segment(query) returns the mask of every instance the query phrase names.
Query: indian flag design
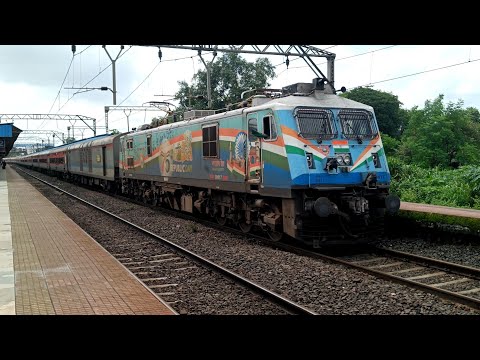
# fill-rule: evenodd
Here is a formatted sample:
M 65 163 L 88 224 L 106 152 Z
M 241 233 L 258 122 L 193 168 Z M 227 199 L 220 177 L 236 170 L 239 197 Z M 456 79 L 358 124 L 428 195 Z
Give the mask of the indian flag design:
M 369 157 L 371 157 L 372 152 L 377 152 L 381 150 L 379 149 L 383 149 L 383 145 L 379 135 L 378 135 L 373 139 L 372 139 L 368 145 L 365 148 L 351 168 L 350 171 L 351 171 L 358 167 L 366 162 Z
M 335 153 L 349 153 L 350 151 L 349 147 L 348 140 L 333 140 L 332 143 L 334 150 Z
M 314 144 L 310 141 L 299 137 L 296 131 L 283 125 L 281 127 L 286 150 L 287 154 L 292 154 L 305 155 L 305 152 L 309 152 L 313 154 L 314 158 L 319 161 L 323 159 L 328 156 L 328 147 L 319 146 Z

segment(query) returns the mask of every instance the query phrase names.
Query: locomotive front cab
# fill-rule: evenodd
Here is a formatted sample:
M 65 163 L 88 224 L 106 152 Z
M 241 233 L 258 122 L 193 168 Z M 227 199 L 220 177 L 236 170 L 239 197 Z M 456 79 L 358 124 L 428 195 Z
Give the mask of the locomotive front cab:
M 380 234 L 383 230 L 383 219 L 386 211 L 393 214 L 399 210 L 400 202 L 397 196 L 389 194 L 390 174 L 384 150 L 373 109 L 369 106 L 331 94 L 314 93 L 305 98 L 304 105 L 295 106 L 291 111 L 291 120 L 283 122 L 282 129 L 289 162 L 296 210 L 295 237 L 315 246 L 330 243 L 358 243 L 371 241 L 375 234 Z

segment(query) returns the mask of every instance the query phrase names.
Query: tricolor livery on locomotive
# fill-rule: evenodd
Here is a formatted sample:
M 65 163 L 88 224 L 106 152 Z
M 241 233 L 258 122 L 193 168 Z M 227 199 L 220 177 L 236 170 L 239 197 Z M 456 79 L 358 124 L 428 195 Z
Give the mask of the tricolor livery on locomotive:
M 107 135 L 85 140 L 15 159 L 15 161 L 33 167 L 43 167 L 83 183 L 100 185 L 106 189 L 115 190 L 154 205 L 163 205 L 186 212 L 208 214 L 222 224 L 229 222 L 247 233 L 253 228 L 263 229 L 274 240 L 280 240 L 284 234 L 315 247 L 329 244 L 370 242 L 382 233 L 385 211 L 396 213 L 401 205 L 397 196 L 389 195 L 390 175 L 373 108 L 328 92 L 316 78 L 312 83 L 300 83 L 283 88 L 282 94 L 275 96 L 257 95 L 250 98 L 250 106 L 197 118 L 194 110 L 181 121 L 170 123 L 145 130 L 116 135 Z

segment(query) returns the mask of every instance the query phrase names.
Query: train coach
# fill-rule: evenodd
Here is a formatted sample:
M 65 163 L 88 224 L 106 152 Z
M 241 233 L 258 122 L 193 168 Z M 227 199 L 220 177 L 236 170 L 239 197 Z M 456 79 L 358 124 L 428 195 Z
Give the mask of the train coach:
M 119 180 L 119 139 L 122 134 L 114 135 L 103 135 L 70 144 L 66 146 L 65 153 L 65 160 L 66 164 L 65 177 L 78 183 L 92 186 L 97 185 L 108 191 L 114 191 Z
M 32 168 L 82 184 L 89 185 L 97 185 L 107 190 L 113 190 L 118 181 L 119 138 L 122 134 L 111 135 L 105 134 L 90 138 L 84 139 L 68 144 L 63 145 L 28 155 L 9 159 L 10 163 L 17 163 L 24 166 Z

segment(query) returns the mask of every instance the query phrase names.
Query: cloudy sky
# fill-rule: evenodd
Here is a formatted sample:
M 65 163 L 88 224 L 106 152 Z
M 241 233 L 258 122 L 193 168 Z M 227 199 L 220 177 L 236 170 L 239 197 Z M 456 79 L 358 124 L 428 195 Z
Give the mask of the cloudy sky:
M 105 106 L 113 106 L 113 92 L 96 90 L 81 92 L 65 88 L 88 88 L 113 87 L 111 62 L 101 45 L 76 45 L 76 54 L 73 58 L 71 45 L 0 45 L 0 107 L 1 123 L 12 122 L 5 114 L 59 114 L 80 115 L 97 119 L 97 134 L 105 133 Z M 465 106 L 480 107 L 480 45 L 313 45 L 336 54 L 335 69 L 335 83 L 337 90 L 344 85 L 347 89 L 372 84 L 374 89 L 390 92 L 398 97 L 404 108 L 422 107 L 425 101 L 444 93 L 446 101 L 464 100 Z M 154 47 L 125 46 L 116 63 L 117 106 L 140 106 L 150 101 L 170 100 L 178 89 L 178 80 L 190 82 L 195 72 L 204 67 L 196 51 L 162 48 L 162 62 L 158 57 L 158 49 Z M 269 56 L 271 61 L 276 67 L 276 78 L 271 81 L 270 87 L 279 88 L 297 82 L 310 82 L 314 75 L 303 60 L 291 57 L 288 70 L 282 56 Z M 94 134 L 80 121 L 14 120 L 14 125 L 23 130 L 53 130 L 67 134 L 67 126 L 73 127 L 77 139 L 90 137 Z M 160 111 L 132 111 L 128 117 L 130 129 L 149 122 L 153 116 L 165 114 Z M 109 129 L 127 130 L 127 117 L 123 110 L 109 111 Z M 53 138 L 46 135 L 22 134 L 17 142 L 51 142 Z M 112 57 L 116 57 L 120 50 L 120 45 L 107 45 L 107 49 Z M 325 74 L 326 66 L 323 58 L 316 58 L 315 62 Z M 243 55 L 249 62 L 256 59 L 257 55 Z M 204 54 L 204 60 L 211 60 L 212 55 Z

